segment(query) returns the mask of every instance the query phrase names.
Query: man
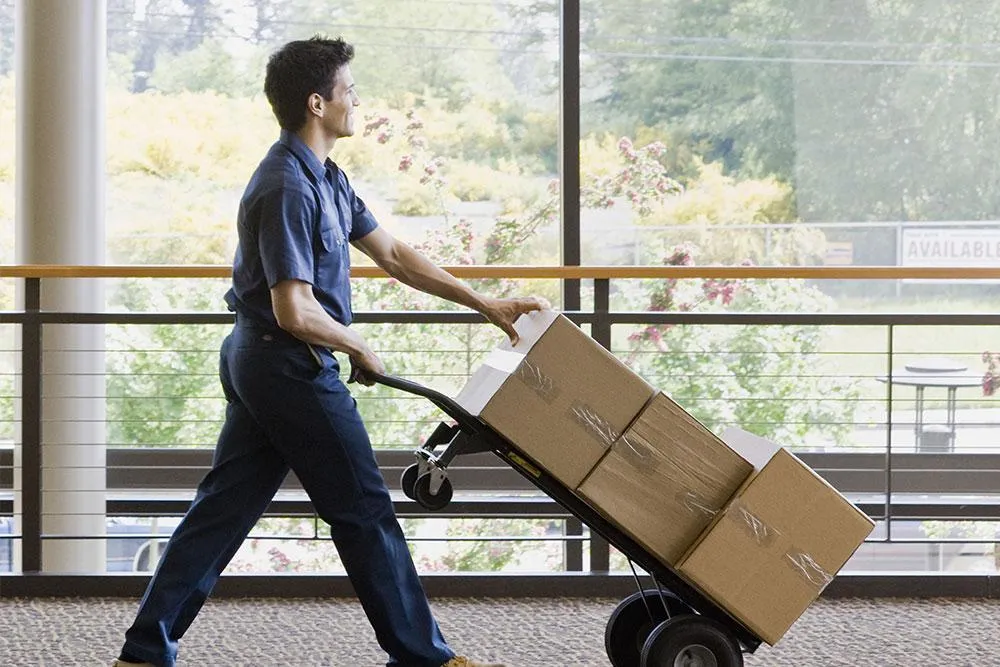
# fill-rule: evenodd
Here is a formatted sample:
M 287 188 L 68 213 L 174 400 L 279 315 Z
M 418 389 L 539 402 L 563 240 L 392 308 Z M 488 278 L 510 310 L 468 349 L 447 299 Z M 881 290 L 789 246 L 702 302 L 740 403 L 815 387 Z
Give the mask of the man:
M 171 538 L 147 590 L 116 665 L 174 666 L 178 643 L 210 593 L 219 576 L 267 506 L 290 468 L 296 473 L 321 518 L 331 525 L 331 534 L 347 572 L 390 664 L 409 667 L 498 667 L 456 656 L 444 639 L 432 615 L 354 400 L 340 379 L 335 350 L 351 358 L 351 378 L 370 386 L 373 374 L 385 373 L 383 363 L 350 324 L 349 242 L 404 284 L 475 309 L 516 340 L 513 323 L 520 314 L 548 306 L 540 299 L 492 299 L 477 293 L 380 228 L 338 167 L 327 157 L 337 140 L 354 134 L 355 110 L 360 104 L 349 65 L 354 49 L 344 41 L 316 38 L 288 43 L 269 59 L 264 90 L 282 129 L 280 137 L 252 176 L 240 205 L 232 287 L 225 296 L 237 324 L 221 346 L 220 375 L 228 407 L 210 471 L 199 486 L 193 504 Z

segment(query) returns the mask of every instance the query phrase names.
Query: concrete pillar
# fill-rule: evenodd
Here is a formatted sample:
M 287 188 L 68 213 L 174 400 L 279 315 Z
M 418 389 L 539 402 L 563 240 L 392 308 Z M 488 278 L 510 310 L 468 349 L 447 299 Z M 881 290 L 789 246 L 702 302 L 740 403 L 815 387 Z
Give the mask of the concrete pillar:
M 105 136 L 106 0 L 18 0 L 16 7 L 16 262 L 32 264 L 104 264 L 105 251 Z M 43 332 L 42 415 L 42 530 L 44 535 L 104 536 L 105 532 L 104 326 L 46 325 Z M 48 539 L 42 545 L 42 570 L 46 572 L 105 572 L 106 550 L 103 539 L 72 540 Z M 81 311 L 104 310 L 103 286 L 95 279 L 43 280 L 42 310 Z

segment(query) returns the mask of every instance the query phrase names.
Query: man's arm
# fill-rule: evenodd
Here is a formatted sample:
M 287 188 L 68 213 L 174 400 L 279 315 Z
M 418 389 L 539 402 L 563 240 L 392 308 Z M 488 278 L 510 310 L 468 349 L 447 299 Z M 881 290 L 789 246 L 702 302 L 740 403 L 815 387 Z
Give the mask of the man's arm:
M 381 361 L 368 345 L 360 334 L 330 317 L 315 298 L 312 285 L 301 280 L 285 280 L 278 283 L 270 290 L 273 310 L 279 327 L 306 343 L 318 345 L 345 353 L 351 358 L 352 364 L 361 370 L 385 375 L 385 368 Z M 364 384 L 373 384 L 362 374 L 356 378 Z
M 434 264 L 423 255 L 405 243 L 396 239 L 379 226 L 370 233 L 355 241 L 354 245 L 394 278 L 416 289 L 468 307 L 479 312 L 508 335 L 515 345 L 518 337 L 513 324 L 522 313 L 550 308 L 546 300 L 535 297 L 503 299 L 491 298 L 477 292 Z

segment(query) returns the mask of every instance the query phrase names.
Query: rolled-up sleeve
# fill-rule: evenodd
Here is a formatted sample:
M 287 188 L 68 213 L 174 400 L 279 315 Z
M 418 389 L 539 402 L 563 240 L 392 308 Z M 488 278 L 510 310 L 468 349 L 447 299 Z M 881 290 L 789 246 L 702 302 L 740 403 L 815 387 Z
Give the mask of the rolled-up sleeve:
M 318 213 L 317 206 L 312 194 L 299 188 L 283 186 L 264 192 L 257 201 L 259 218 L 258 248 L 267 285 L 272 288 L 281 281 L 293 279 L 314 284 L 314 231 Z

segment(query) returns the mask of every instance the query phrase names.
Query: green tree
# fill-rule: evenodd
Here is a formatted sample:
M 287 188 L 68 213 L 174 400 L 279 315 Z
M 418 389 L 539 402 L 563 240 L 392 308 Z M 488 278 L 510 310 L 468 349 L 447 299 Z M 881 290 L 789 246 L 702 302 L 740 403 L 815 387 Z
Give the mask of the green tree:
M 162 57 L 159 65 L 149 80 L 151 86 L 165 93 L 199 92 L 210 91 L 236 98 L 247 98 L 261 92 L 263 88 L 260 79 L 260 73 L 263 69 L 266 53 L 258 50 L 253 51 L 253 55 L 238 59 L 217 39 L 207 39 L 194 48 Z
M 795 149 L 794 104 L 790 64 L 780 59 L 789 55 L 789 47 L 773 41 L 788 37 L 795 14 L 788 7 L 797 0 L 711 0 L 695 3 L 678 0 L 639 0 L 622 5 L 600 1 L 586 2 L 582 10 L 582 49 L 591 54 L 580 85 L 594 104 L 586 106 L 585 127 L 612 129 L 620 133 L 632 133 L 639 127 L 671 128 L 682 142 L 690 143 L 708 162 L 723 161 L 728 170 L 737 170 L 743 177 L 776 174 L 789 179 L 794 172 Z M 741 59 L 744 49 L 761 58 Z
M 109 54 L 123 54 L 130 58 L 132 65 L 132 81 L 130 87 L 131 92 L 143 92 L 149 88 L 151 77 L 157 68 L 159 58 L 165 54 L 185 52 L 197 48 L 202 42 L 223 31 L 222 8 L 216 0 L 149 0 L 141 5 L 123 0 L 110 0 L 108 7 L 108 30 Z
M 214 445 L 223 416 L 225 404 L 220 392 L 217 372 L 219 347 L 226 328 L 212 325 L 125 325 L 108 327 L 106 391 L 107 405 L 108 441 L 116 446 L 169 447 L 209 447 Z M 204 281 L 181 281 L 168 291 L 142 280 L 132 280 L 123 284 L 113 300 L 132 311 L 167 311 L 180 309 L 217 310 L 218 295 L 205 288 Z
M 1000 83 L 983 49 L 996 41 L 1000 26 L 999 6 L 988 2 L 941 3 L 928 0 L 805 2 L 798 0 L 716 0 L 694 3 L 671 0 L 665 3 L 641 0 L 627 5 L 589 2 L 583 31 L 592 66 L 584 80 L 596 102 L 587 108 L 599 115 L 590 122 L 630 131 L 643 126 L 672 129 L 709 161 L 722 160 L 729 172 L 756 177 L 773 175 L 794 185 L 798 215 L 806 220 L 882 220 L 991 219 L 998 206 L 997 166 L 989 147 L 996 143 L 997 124 L 990 120 Z M 638 24 L 632 19 L 638 11 L 646 19 Z

